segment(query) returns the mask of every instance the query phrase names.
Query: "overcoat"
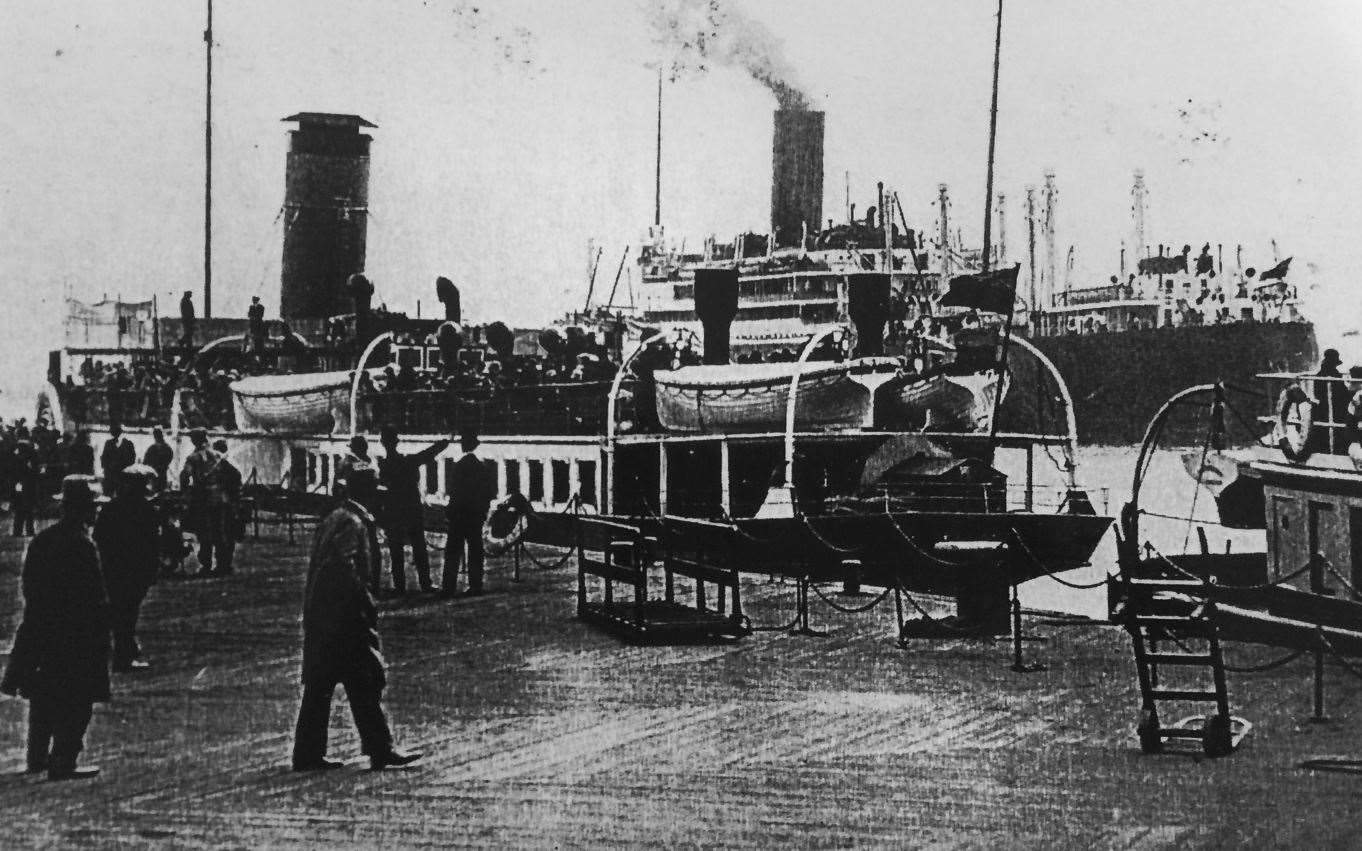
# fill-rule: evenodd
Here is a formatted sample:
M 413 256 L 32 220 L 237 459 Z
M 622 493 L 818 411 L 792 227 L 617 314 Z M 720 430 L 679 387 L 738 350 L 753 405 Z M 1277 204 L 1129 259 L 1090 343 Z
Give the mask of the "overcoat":
M 23 615 L 0 688 L 6 694 L 71 701 L 106 702 L 110 697 L 109 661 L 110 641 L 110 609 L 96 547 L 83 524 L 65 519 L 39 533 L 30 544 L 22 569 Z
M 385 668 L 377 631 L 377 610 L 369 589 L 370 579 L 381 564 L 374 518 L 360 504 L 347 499 L 320 522 L 315 538 L 308 571 L 303 610 L 303 683 L 324 687 L 332 686 L 341 681 L 381 689 L 385 683 Z

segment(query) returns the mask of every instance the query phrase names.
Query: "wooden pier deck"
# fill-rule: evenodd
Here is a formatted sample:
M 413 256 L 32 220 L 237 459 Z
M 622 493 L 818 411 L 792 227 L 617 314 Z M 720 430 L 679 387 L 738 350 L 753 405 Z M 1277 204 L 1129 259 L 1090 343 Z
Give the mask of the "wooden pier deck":
M 860 615 L 838 615 L 815 600 L 814 624 L 831 629 L 825 639 L 765 631 L 729 645 L 632 647 L 573 618 L 573 570 L 526 571 L 524 583 L 510 584 L 505 563 L 494 563 L 487 596 L 447 601 L 421 597 L 383 603 L 382 631 L 391 674 L 386 702 L 400 745 L 427 755 L 411 771 L 365 771 L 343 700 L 334 708 L 331 755 L 353 764 L 325 775 L 294 775 L 287 764 L 299 689 L 299 609 L 306 548 L 272 532 L 242 546 L 238 575 L 229 579 L 166 582 L 154 588 L 143 615 L 142 639 L 153 670 L 115 677 L 115 702 L 97 708 L 86 756 L 105 770 L 97 780 L 56 784 L 20 774 L 25 704 L 0 699 L 0 801 L 7 824 L 0 845 L 11 846 L 347 847 L 1031 847 L 1036 848 L 1345 847 L 1362 835 L 1362 776 L 1306 771 L 1298 763 L 1321 753 L 1362 756 L 1362 688 L 1337 666 L 1330 669 L 1331 724 L 1309 725 L 1309 667 L 1305 659 L 1269 674 L 1231 678 L 1232 704 L 1256 726 L 1243 750 L 1226 759 L 1141 754 L 1131 736 L 1138 699 L 1128 642 L 1118 629 L 1029 624 L 1049 642 L 1026 647 L 1050 665 L 1045 673 L 1013 674 L 1006 644 L 940 640 L 896 648 L 891 605 Z M 788 621 L 794 586 L 747 580 L 743 605 L 759 626 Z M 0 559 L 0 647 L 7 650 L 17 617 L 19 543 L 5 537 Z M 1263 661 L 1275 654 L 1230 647 L 1231 662 Z

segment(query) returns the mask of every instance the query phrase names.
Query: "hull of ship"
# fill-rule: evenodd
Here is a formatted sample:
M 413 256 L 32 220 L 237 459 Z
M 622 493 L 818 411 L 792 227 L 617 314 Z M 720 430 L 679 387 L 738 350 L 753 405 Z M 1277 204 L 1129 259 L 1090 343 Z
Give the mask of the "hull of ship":
M 1139 444 L 1144 428 L 1166 399 L 1186 387 L 1219 381 L 1255 391 L 1259 389 L 1256 374 L 1272 371 L 1307 371 L 1316 367 L 1319 352 L 1312 324 L 1305 322 L 1212 325 L 1038 338 L 1030 341 L 1054 362 L 1067 384 L 1075 404 L 1079 440 L 1086 444 L 1115 445 Z M 1174 423 L 1170 441 L 1191 446 L 1201 440 L 1200 428 Z

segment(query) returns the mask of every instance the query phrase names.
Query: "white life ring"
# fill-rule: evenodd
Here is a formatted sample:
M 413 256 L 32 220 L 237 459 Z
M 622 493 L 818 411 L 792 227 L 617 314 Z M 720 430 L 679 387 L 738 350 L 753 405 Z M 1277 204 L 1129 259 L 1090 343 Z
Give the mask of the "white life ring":
M 523 495 L 515 493 L 504 496 L 492 503 L 482 529 L 482 534 L 485 552 L 489 555 L 500 555 L 512 549 L 521 539 L 527 529 L 532 510 L 530 505 Z M 498 526 L 505 534 L 497 534 Z
M 1307 460 L 1312 453 L 1309 443 L 1310 433 L 1312 429 L 1314 401 L 1300 384 L 1293 384 L 1285 389 L 1279 397 L 1276 445 L 1286 458 L 1292 462 L 1301 463 Z M 1294 424 L 1289 420 L 1294 410 L 1297 420 Z

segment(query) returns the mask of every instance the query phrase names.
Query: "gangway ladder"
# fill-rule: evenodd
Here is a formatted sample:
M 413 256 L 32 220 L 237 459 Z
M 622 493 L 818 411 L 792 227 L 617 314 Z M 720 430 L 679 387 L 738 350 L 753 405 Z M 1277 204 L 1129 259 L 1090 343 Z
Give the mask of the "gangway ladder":
M 1229 756 L 1247 731 L 1248 723 L 1230 716 L 1225 665 L 1215 623 L 1215 603 L 1204 597 L 1206 583 L 1198 579 L 1146 578 L 1124 578 L 1126 593 L 1121 620 L 1132 639 L 1142 702 L 1137 734 L 1142 751 L 1147 754 L 1160 753 L 1167 739 L 1199 739 L 1207 757 Z M 1160 683 L 1161 666 L 1206 670 L 1212 683 L 1209 688 L 1169 687 Z M 1160 704 L 1167 703 L 1214 703 L 1213 714 L 1185 719 L 1165 727 L 1160 720 Z M 1169 641 L 1178 648 L 1175 652 L 1159 648 L 1162 641 Z M 1204 645 L 1204 650 L 1185 647 L 1188 643 Z

